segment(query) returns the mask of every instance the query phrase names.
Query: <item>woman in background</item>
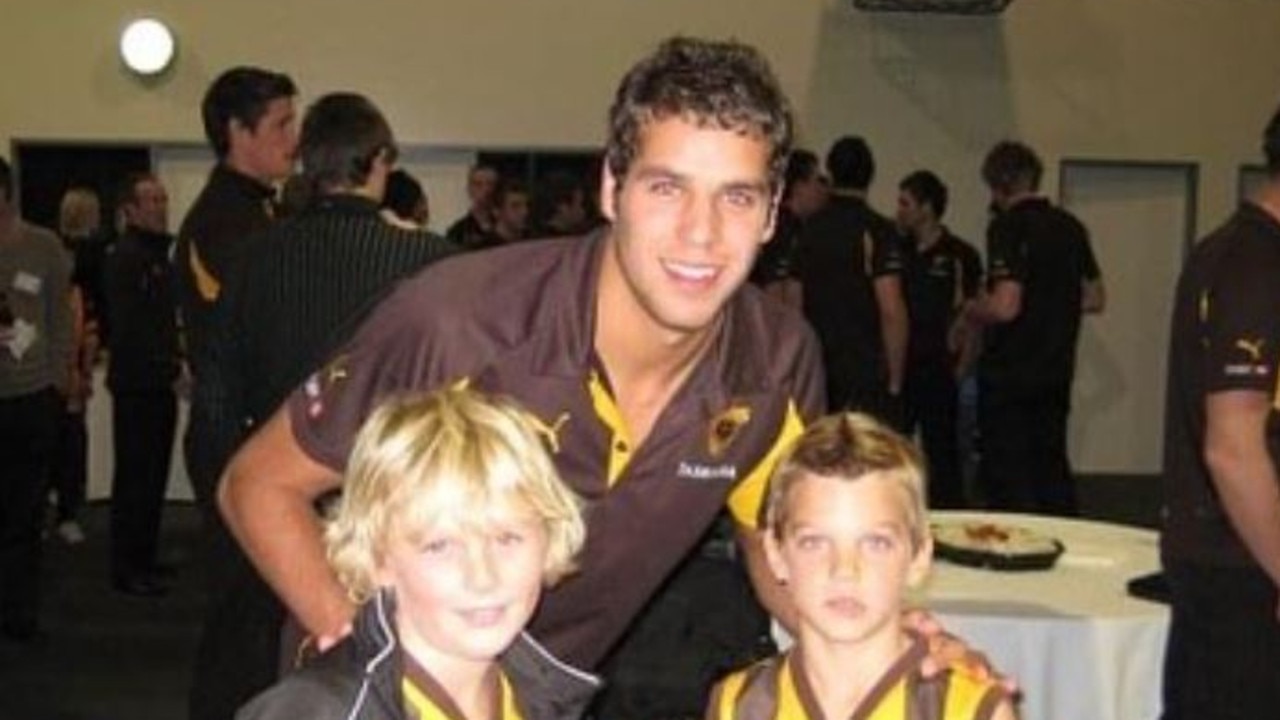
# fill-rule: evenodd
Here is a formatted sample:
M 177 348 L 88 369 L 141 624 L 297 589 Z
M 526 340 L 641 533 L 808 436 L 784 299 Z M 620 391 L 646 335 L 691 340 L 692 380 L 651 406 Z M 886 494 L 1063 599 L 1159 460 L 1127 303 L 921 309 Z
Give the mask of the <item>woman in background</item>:
M 87 443 L 86 404 L 93 391 L 93 367 L 99 346 L 98 315 L 101 309 L 101 265 L 104 247 L 101 233 L 101 209 L 98 196 L 89 188 L 71 188 L 61 197 L 58 232 L 74 261 L 70 299 L 74 321 L 74 356 L 60 430 L 52 487 L 56 500 L 54 531 L 66 544 L 77 544 L 85 540 L 84 532 L 78 521 L 78 513 L 85 500 L 87 480 Z

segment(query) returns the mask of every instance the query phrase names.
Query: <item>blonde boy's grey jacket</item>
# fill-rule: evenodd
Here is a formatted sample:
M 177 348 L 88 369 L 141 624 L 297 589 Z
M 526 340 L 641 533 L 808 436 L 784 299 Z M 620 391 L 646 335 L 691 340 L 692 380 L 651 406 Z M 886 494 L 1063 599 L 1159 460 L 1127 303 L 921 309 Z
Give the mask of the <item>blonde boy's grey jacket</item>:
M 400 645 L 394 630 L 392 601 L 383 593 L 361 607 L 352 636 L 249 702 L 237 714 L 235 720 L 406 720 L 401 684 L 403 673 Z M 559 662 L 527 634 L 521 633 L 499 661 L 510 682 L 525 720 L 575 720 L 582 716 L 601 682 L 594 676 Z

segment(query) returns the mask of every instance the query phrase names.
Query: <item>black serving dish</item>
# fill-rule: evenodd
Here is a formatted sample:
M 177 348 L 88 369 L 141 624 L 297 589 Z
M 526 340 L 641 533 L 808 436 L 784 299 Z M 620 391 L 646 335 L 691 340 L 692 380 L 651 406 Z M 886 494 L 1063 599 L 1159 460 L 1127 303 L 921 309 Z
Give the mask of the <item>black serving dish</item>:
M 934 548 L 934 557 L 960 565 L 1003 571 L 1015 572 L 1048 570 L 1052 568 L 1066 548 L 1060 540 L 1052 540 L 1055 549 L 1049 552 L 1009 554 L 958 547 L 935 539 Z

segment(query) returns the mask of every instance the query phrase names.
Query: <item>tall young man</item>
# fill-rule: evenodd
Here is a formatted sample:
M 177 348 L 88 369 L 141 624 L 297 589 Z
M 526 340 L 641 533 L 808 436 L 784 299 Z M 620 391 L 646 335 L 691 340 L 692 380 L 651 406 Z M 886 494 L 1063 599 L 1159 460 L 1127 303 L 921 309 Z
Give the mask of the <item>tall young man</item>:
M 794 312 L 742 287 L 759 247 L 771 230 L 793 128 L 787 103 L 762 56 L 742 44 L 675 38 L 633 67 L 622 81 L 611 110 L 600 206 L 612 224 L 598 235 L 506 247 L 440 262 L 404 283 L 374 311 L 349 344 L 305 383 L 235 456 L 218 492 L 229 525 L 266 578 L 324 647 L 349 631 L 354 609 L 324 561 L 312 501 L 337 487 L 359 422 L 383 398 L 462 382 L 517 398 L 538 421 L 563 477 L 588 503 L 588 543 L 577 574 L 546 593 L 532 624 L 531 634 L 561 660 L 589 669 L 601 663 L 677 563 L 693 548 L 727 502 L 734 514 L 749 567 L 766 604 L 785 620 L 791 618 L 767 572 L 756 526 L 767 472 L 780 450 L 822 407 L 822 378 L 815 339 Z
M 825 163 L 832 182 L 830 198 L 805 224 L 795 252 L 795 266 L 802 288 L 804 313 L 820 339 L 827 378 L 828 403 L 832 409 L 856 409 L 870 413 L 895 426 L 902 424 L 902 390 L 910 326 L 902 284 L 903 258 L 901 242 L 892 223 L 868 205 L 867 195 L 876 167 L 868 142 L 856 135 L 837 139 L 828 152 Z
M 972 359 L 968 337 L 953 348 L 951 328 L 977 293 L 982 274 L 981 260 L 976 250 L 967 242 L 951 233 L 941 220 L 948 206 L 948 188 L 933 172 L 920 169 L 900 181 L 896 222 L 908 238 L 905 281 L 910 320 L 910 339 L 907 356 L 905 388 L 906 408 L 904 431 L 911 435 L 918 426 L 929 469 L 928 498 L 930 508 L 958 508 L 966 506 L 958 438 L 958 381 Z
M 158 541 L 177 418 L 177 404 L 174 385 L 181 374 L 175 300 L 168 256 L 174 240 L 168 229 L 168 195 L 160 180 L 146 172 L 126 177 L 119 200 L 126 227 L 120 238 L 108 249 L 103 266 L 103 285 L 111 333 L 108 337 L 109 360 L 106 384 L 111 392 L 114 459 L 111 511 L 111 583 L 118 592 L 138 596 L 157 596 L 167 592 L 158 565 Z
M 1161 539 L 1162 561 L 1172 592 L 1172 621 L 1165 654 L 1164 719 L 1269 717 L 1280 704 L 1280 686 L 1275 681 L 1280 655 L 1280 426 L 1276 382 L 1280 374 L 1280 160 L 1280 110 L 1276 111 L 1263 134 L 1268 180 L 1225 224 L 1197 244 L 1187 259 L 1178 285 L 1170 340 L 1164 446 L 1165 522 Z
M 263 657 L 276 642 L 278 612 L 269 593 L 231 593 L 222 590 L 239 584 L 234 578 L 252 578 L 253 570 L 241 558 L 214 507 L 213 495 L 217 480 L 242 433 L 240 420 L 229 407 L 225 380 L 222 375 L 224 349 L 216 341 L 214 309 L 228 286 L 233 285 L 253 238 L 269 227 L 275 215 L 275 185 L 291 173 L 297 138 L 294 100 L 297 90 L 289 76 L 261 68 L 235 67 L 221 74 L 210 86 L 201 105 L 205 133 L 218 161 L 206 184 L 182 223 L 174 258 L 188 364 L 193 378 L 189 423 L 184 442 L 186 466 L 205 524 L 210 600 L 198 650 L 189 702 L 191 719 L 226 719 L 251 692 L 239 684 L 250 658 Z M 260 637 L 261 641 L 247 646 L 236 639 Z
M 1005 141 L 994 146 L 983 163 L 982 174 L 998 213 L 989 225 L 987 242 L 988 292 L 964 313 L 969 322 L 984 326 L 982 355 L 979 364 L 979 422 L 983 444 L 979 475 L 992 507 L 1072 516 L 1078 512 L 1074 480 L 1067 455 L 1068 414 L 1082 314 L 1102 312 L 1105 304 L 1104 284 L 1083 223 L 1038 194 L 1043 165 L 1033 150 L 1022 143 Z

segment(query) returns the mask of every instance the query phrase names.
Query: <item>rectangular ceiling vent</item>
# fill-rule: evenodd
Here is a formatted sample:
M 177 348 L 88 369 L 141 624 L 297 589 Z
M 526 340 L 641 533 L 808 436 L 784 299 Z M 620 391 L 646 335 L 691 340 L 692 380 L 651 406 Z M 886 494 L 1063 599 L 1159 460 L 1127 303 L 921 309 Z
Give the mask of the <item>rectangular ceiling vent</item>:
M 865 11 L 880 12 L 901 12 L 974 15 L 981 14 L 997 14 L 1002 12 L 1013 0 L 852 0 L 854 7 Z

